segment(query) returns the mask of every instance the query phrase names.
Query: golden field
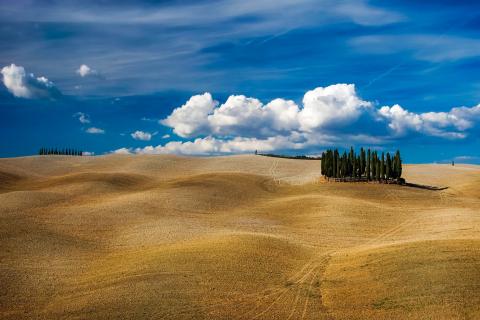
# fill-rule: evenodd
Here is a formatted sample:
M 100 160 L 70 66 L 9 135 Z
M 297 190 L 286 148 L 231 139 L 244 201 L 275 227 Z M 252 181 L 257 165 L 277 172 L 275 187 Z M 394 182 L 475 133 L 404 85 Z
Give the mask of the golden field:
M 0 159 L 0 319 L 480 319 L 480 167 L 463 165 L 404 165 L 404 177 L 410 182 L 450 187 L 439 192 L 402 186 L 358 183 L 326 183 L 319 176 L 320 161 L 289 160 L 257 156 L 199 157 L 110 155 L 99 157 L 50 156 Z

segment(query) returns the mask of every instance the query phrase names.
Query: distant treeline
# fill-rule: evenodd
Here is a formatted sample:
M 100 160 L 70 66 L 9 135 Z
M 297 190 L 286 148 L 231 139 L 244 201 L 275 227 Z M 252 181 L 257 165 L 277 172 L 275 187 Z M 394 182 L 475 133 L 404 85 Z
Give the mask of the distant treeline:
M 402 172 L 402 162 L 399 150 L 393 156 L 388 153 L 386 155 L 382 152 L 380 156 L 378 152 L 361 148 L 358 155 L 352 147 L 348 153 L 345 150 L 343 154 L 339 153 L 338 149 L 333 150 L 331 149 L 322 153 L 321 174 L 328 178 L 334 178 L 341 181 L 367 181 L 392 182 L 394 181 L 403 183 L 405 181 L 401 178 Z
M 41 147 L 39 151 L 38 155 L 62 155 L 77 156 L 81 156 L 83 155 L 83 151 L 77 149 L 69 148 L 65 148 L 61 149 L 57 148 L 45 148 Z
M 307 160 L 321 160 L 321 158 L 319 157 L 314 157 L 303 155 L 290 156 L 286 155 L 271 154 L 267 154 L 259 153 L 256 152 L 255 154 L 258 155 L 270 157 L 283 158 L 288 159 Z

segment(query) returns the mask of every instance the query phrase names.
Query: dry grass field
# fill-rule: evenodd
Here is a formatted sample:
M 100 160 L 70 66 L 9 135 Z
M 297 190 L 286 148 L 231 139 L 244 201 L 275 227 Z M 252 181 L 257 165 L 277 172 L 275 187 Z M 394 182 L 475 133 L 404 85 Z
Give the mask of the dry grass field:
M 440 192 L 393 185 L 328 183 L 319 178 L 320 162 L 249 156 L 194 158 L 170 156 L 112 156 L 74 157 L 52 156 L 0 159 L 0 319 L 480 319 L 480 166 L 406 165 L 403 171 L 408 182 L 450 187 Z

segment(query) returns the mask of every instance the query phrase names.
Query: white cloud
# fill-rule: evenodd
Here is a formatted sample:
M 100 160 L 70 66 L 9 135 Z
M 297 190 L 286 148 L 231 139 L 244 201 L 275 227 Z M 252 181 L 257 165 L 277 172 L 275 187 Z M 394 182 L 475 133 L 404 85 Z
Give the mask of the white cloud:
M 380 108 L 378 112 L 380 116 L 388 120 L 389 120 L 388 127 L 397 135 L 402 135 L 406 134 L 409 130 L 418 131 L 422 130 L 423 122 L 421 117 L 417 114 L 407 111 L 397 104 L 391 107 L 387 106 Z
M 164 145 L 152 146 L 148 146 L 143 148 L 131 149 L 122 148 L 114 151 L 113 153 L 125 153 L 150 154 L 168 154 L 172 153 L 176 154 L 193 155 L 223 154 L 228 153 L 238 153 L 253 152 L 258 149 L 264 152 L 272 151 L 276 149 L 286 149 L 284 148 L 294 149 L 298 148 L 302 145 L 291 141 L 289 137 L 272 137 L 265 139 L 239 137 L 225 140 L 209 136 L 204 138 L 198 138 L 193 141 L 188 141 L 184 142 L 178 141 L 173 141 L 169 142 Z
M 1 70 L 3 77 L 3 82 L 5 86 L 15 97 L 28 98 L 51 98 L 60 95 L 60 93 L 53 83 L 44 77 L 35 77 L 32 73 L 28 74 L 22 66 L 16 66 L 14 63 L 9 66 L 4 66 Z
M 304 150 L 310 147 L 315 147 L 329 145 L 343 145 L 347 147 L 352 143 L 367 143 L 373 145 L 383 143 L 383 139 L 366 135 L 348 135 L 336 136 L 321 134 L 316 134 L 292 132 L 289 136 L 274 136 L 262 139 L 247 137 L 237 137 L 225 139 L 209 136 L 202 138 L 197 138 L 192 141 L 171 141 L 163 145 L 149 146 L 142 148 L 122 148 L 111 152 L 117 154 L 170 154 L 193 155 L 213 155 L 239 153 L 252 153 L 256 150 L 263 153 L 268 152 L 274 152 L 277 150 Z
M 264 106 L 258 99 L 248 97 L 241 95 L 232 95 L 219 108 L 215 108 L 212 114 L 208 116 L 208 121 L 209 133 L 221 136 L 239 135 L 244 136 L 259 136 L 266 137 L 281 133 L 287 133 L 298 128 L 298 116 L 299 108 L 293 101 L 281 99 L 276 99 Z
M 144 132 L 138 130 L 132 133 L 131 132 L 131 137 L 136 140 L 146 141 L 150 141 L 152 137 L 152 134 L 148 132 Z
M 287 134 L 292 131 L 301 131 L 310 132 L 333 126 L 344 125 L 354 122 L 366 110 L 372 107 L 371 103 L 360 99 L 356 93 L 354 84 L 336 84 L 324 88 L 320 87 L 306 93 L 303 99 L 303 109 L 290 100 L 275 99 L 264 106 L 257 98 L 251 98 L 241 95 L 231 95 L 226 102 L 218 107 L 218 103 L 214 101 L 209 93 L 193 97 L 184 105 L 176 109 L 161 123 L 174 129 L 175 133 L 182 137 L 193 137 L 203 135 L 212 135 L 224 137 L 233 136 L 267 137 L 282 134 Z
M 96 154 L 93 152 L 83 151 L 82 154 L 84 156 L 93 156 Z
M 186 104 L 176 109 L 161 123 L 172 128 L 176 134 L 185 138 L 207 136 L 225 139 L 239 137 L 263 139 L 271 137 L 289 136 L 294 132 L 303 134 L 304 138 L 321 134 L 343 136 L 347 134 L 368 137 L 363 126 L 357 125 L 361 117 L 363 124 L 371 125 L 371 130 L 377 130 L 377 140 L 406 136 L 413 131 L 428 136 L 452 139 L 463 139 L 480 121 L 480 105 L 471 108 L 465 107 L 452 108 L 449 112 L 433 112 L 417 113 L 411 112 L 398 105 L 375 108 L 374 104 L 359 97 L 353 84 L 337 84 L 324 87 L 319 87 L 304 94 L 302 108 L 290 100 L 276 99 L 265 105 L 257 99 L 239 95 L 231 95 L 220 107 L 209 93 L 192 97 Z
M 335 145 L 366 144 L 378 146 L 390 141 L 407 138 L 411 135 L 444 139 L 464 139 L 477 130 L 480 122 L 480 106 L 453 108 L 447 112 L 431 112 L 417 113 L 411 112 L 399 105 L 377 107 L 371 102 L 363 100 L 357 95 L 354 84 L 337 84 L 312 90 L 304 94 L 302 107 L 289 100 L 275 99 L 265 105 L 259 99 L 238 95 L 232 95 L 221 105 L 208 93 L 191 97 L 184 105 L 176 109 L 161 123 L 172 128 L 175 133 L 184 138 L 195 138 L 191 141 L 170 141 L 163 145 L 135 149 L 129 148 L 118 149 L 115 153 L 156 153 L 197 154 L 201 155 L 212 154 L 249 153 L 257 150 L 261 152 L 271 152 L 277 150 L 307 150 L 321 146 Z M 169 134 L 162 138 L 170 138 Z
M 92 127 L 91 127 L 87 129 L 86 132 L 92 134 L 104 134 L 105 132 L 105 130 L 100 128 Z
M 210 93 L 205 93 L 202 95 L 197 95 L 193 96 L 182 106 L 173 110 L 172 114 L 165 119 L 160 121 L 160 123 L 173 128 L 176 134 L 182 137 L 186 137 L 198 135 L 208 131 L 208 116 L 218 104 L 218 102 L 213 100 Z
M 323 127 L 340 126 L 344 126 L 350 124 L 359 118 L 364 111 L 372 106 L 371 102 L 363 101 L 357 96 L 354 84 L 337 84 L 326 87 L 319 87 L 313 90 L 307 92 L 304 96 L 303 101 L 304 107 L 299 114 L 299 118 L 302 130 L 307 131 L 314 131 Z
M 426 135 L 451 139 L 464 139 L 467 135 L 467 130 L 472 129 L 480 120 L 480 105 L 471 108 L 465 107 L 453 108 L 448 112 L 438 112 L 414 113 L 407 110 L 398 105 L 391 106 L 393 107 L 385 106 L 378 110 L 378 115 L 388 121 L 388 126 L 396 137 L 404 136 L 413 131 Z
M 73 115 L 73 116 L 77 118 L 78 118 L 79 122 L 83 124 L 89 124 L 91 122 L 90 119 L 89 115 L 82 112 L 78 112 Z
M 170 138 L 170 135 L 168 134 L 166 134 L 162 136 L 162 139 L 166 139 Z
M 464 106 L 462 107 L 452 108 L 449 113 L 449 117 L 454 123 L 455 127 L 459 130 L 465 130 L 473 128 L 480 120 L 480 104 L 470 108 Z
M 242 95 L 235 96 L 231 95 L 224 104 L 214 110 L 213 114 L 209 115 L 207 119 L 210 132 L 220 135 L 237 134 L 246 129 L 257 129 L 262 120 L 262 104 L 258 99 L 252 98 L 248 98 Z
M 123 154 L 123 155 L 127 154 L 131 154 L 130 150 L 126 148 L 122 148 L 115 150 L 111 153 L 116 154 Z
M 91 68 L 87 65 L 86 64 L 82 64 L 76 71 L 81 77 L 84 77 L 92 75 L 98 75 L 98 72 L 95 70 Z

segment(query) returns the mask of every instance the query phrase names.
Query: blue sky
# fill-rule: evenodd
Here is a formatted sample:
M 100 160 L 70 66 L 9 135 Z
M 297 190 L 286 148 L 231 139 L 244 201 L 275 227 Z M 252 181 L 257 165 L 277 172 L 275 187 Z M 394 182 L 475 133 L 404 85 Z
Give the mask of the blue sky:
M 400 148 L 408 162 L 458 161 L 476 163 L 480 162 L 480 81 L 477 70 L 480 65 L 480 5 L 470 1 L 361 1 L 357 0 L 199 1 L 0 1 L 0 67 L 3 73 L 0 88 L 0 157 L 35 154 L 40 147 L 75 147 L 98 155 L 111 152 L 130 153 L 225 154 L 259 151 L 298 154 L 316 154 L 328 147 L 368 146 L 388 151 Z

